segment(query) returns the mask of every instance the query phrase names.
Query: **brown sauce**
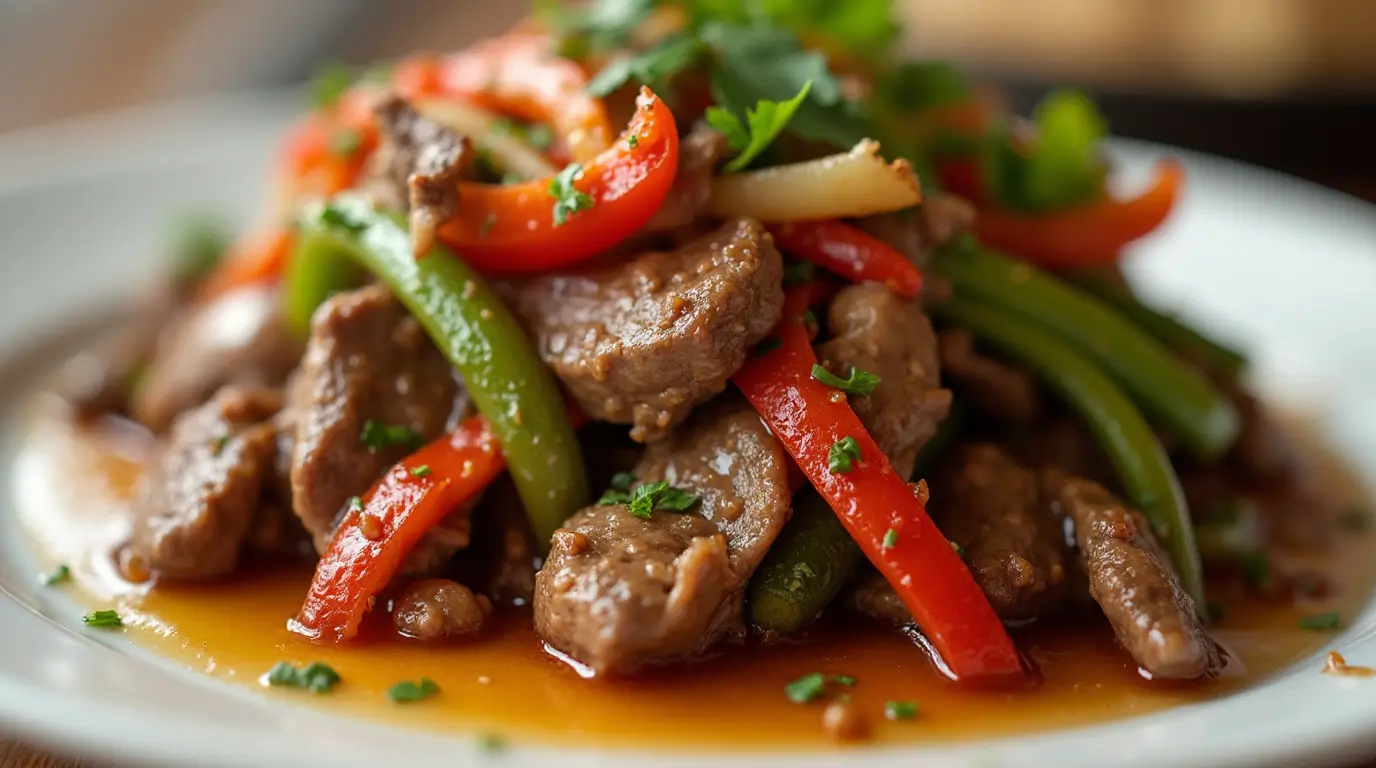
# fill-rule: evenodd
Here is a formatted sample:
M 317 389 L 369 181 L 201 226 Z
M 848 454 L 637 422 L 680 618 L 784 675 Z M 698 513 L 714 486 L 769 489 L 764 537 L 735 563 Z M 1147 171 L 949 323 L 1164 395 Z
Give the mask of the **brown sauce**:
M 991 737 L 1083 725 L 1129 717 L 1230 694 L 1325 648 L 1336 633 L 1305 631 L 1297 622 L 1305 615 L 1333 610 L 1351 618 L 1368 599 L 1376 572 L 1376 535 L 1349 536 L 1312 564 L 1336 584 L 1332 596 L 1300 606 L 1270 604 L 1256 598 L 1230 600 L 1216 634 L 1238 661 L 1219 679 L 1192 686 L 1161 686 L 1143 680 L 1102 619 L 1046 622 L 1014 630 L 1019 645 L 1040 670 L 1042 684 L 1022 690 L 993 692 L 964 689 L 943 679 L 909 638 L 864 622 L 837 620 L 800 643 L 761 649 L 753 645 L 727 648 L 712 659 L 627 680 L 589 680 L 546 652 L 532 631 L 529 613 L 501 615 L 476 641 L 441 648 L 425 647 L 379 633 L 345 649 L 315 646 L 286 631 L 311 576 L 310 568 L 246 569 L 232 580 L 214 585 L 146 588 L 120 581 L 109 554 L 124 531 L 123 502 L 136 479 L 147 439 L 129 431 L 83 431 L 44 411 L 20 455 L 19 507 L 48 565 L 69 564 L 75 579 L 67 589 L 90 608 L 120 608 L 128 636 L 173 662 L 284 701 L 416 728 L 491 731 L 515 739 L 596 746 L 799 747 L 828 743 L 822 724 L 828 701 L 793 705 L 784 694 L 785 684 L 811 671 L 854 677 L 854 687 L 831 686 L 867 718 L 876 742 L 912 742 Z M 267 689 L 259 679 L 280 659 L 295 663 L 327 661 L 344 680 L 330 695 Z M 395 682 L 423 677 L 436 681 L 442 693 L 421 703 L 396 705 L 385 694 Z M 1322 453 L 1327 484 L 1345 502 L 1362 499 L 1359 482 L 1336 458 Z M 887 722 L 883 715 L 886 701 L 914 701 L 920 711 L 913 721 Z

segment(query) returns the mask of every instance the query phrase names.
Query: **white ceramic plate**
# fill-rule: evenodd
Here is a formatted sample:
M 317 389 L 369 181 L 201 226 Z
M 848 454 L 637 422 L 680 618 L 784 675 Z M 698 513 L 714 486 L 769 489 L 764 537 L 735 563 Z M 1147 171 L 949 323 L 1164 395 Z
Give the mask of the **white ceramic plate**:
M 274 139 L 296 109 L 296 101 L 272 96 L 247 96 L 144 110 L 0 138 L 0 367 L 9 383 L 43 373 L 15 357 L 42 348 L 57 330 L 129 296 L 158 269 L 158 246 L 170 215 L 191 205 L 215 205 L 245 222 L 258 204 Z M 1192 169 L 1185 203 L 1166 231 L 1142 248 L 1131 269 L 1147 290 L 1257 350 L 1257 372 L 1264 390 L 1313 412 L 1324 433 L 1367 479 L 1376 478 L 1376 346 L 1369 338 L 1376 321 L 1376 209 L 1349 198 L 1280 176 L 1180 152 Z M 5 402 L 0 478 L 0 728 L 69 751 L 141 764 L 253 766 L 360 765 L 546 764 L 554 750 L 517 747 L 494 758 L 479 755 L 471 738 L 401 731 L 262 700 L 162 662 L 117 636 L 93 636 L 77 628 L 78 607 L 34 588 L 35 564 L 10 508 L 16 401 Z M 1260 686 L 1228 698 L 1101 726 L 1039 735 L 936 747 L 888 747 L 849 752 L 739 756 L 557 751 L 563 765 L 700 765 L 707 763 L 801 767 L 837 763 L 868 766 L 1129 765 L 1256 765 L 1330 760 L 1357 750 L 1376 755 L 1376 681 L 1316 675 L 1320 660 L 1311 658 Z M 1333 644 L 1355 664 L 1376 664 L 1376 610 L 1369 609 Z M 1125 142 L 1116 146 L 1130 176 L 1138 176 L 1163 149 Z

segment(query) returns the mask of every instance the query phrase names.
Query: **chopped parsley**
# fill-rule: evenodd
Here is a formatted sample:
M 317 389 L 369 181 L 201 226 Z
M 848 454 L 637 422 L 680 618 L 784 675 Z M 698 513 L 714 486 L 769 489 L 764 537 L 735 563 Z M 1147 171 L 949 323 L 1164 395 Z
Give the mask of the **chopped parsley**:
M 352 496 L 346 501 L 348 512 L 361 513 L 363 509 L 363 503 L 361 497 L 357 496 Z
M 360 435 L 360 439 L 369 450 L 374 453 L 398 445 L 414 450 L 422 445 L 423 441 L 421 435 L 409 426 L 401 425 L 389 425 L 370 419 L 364 422 Z
M 117 628 L 123 626 L 123 620 L 116 610 L 98 610 L 83 616 L 82 621 L 85 625 L 96 628 Z
M 639 143 L 639 139 L 637 135 L 632 134 L 627 137 L 627 143 L 630 148 L 633 149 L 637 148 Z
M 841 474 L 850 472 L 853 468 L 853 463 L 861 458 L 860 448 L 856 440 L 850 436 L 846 436 L 832 445 L 828 452 L 828 469 L 831 474 Z
M 311 103 L 317 109 L 328 109 L 334 106 L 355 80 L 355 74 L 352 69 L 338 62 L 329 62 L 318 68 L 312 77 L 310 85 Z
M 583 176 L 583 167 L 577 163 L 570 163 L 549 182 L 548 191 L 554 200 L 553 211 L 553 222 L 555 226 L 561 226 L 567 222 L 570 216 L 580 211 L 592 209 L 594 202 L 590 196 L 574 188 L 574 182 Z
M 1298 625 L 1301 629 L 1313 631 L 1321 631 L 1336 630 L 1341 628 L 1341 624 L 1340 613 L 1334 611 L 1304 617 L 1299 620 Z
M 388 698 L 394 703 L 413 703 L 440 693 L 440 688 L 432 679 L 422 677 L 418 682 L 404 681 L 398 682 L 389 689 L 387 693 Z
M 781 347 L 783 342 L 781 338 L 777 337 L 768 337 L 756 345 L 754 349 L 754 353 L 756 357 L 763 357 L 772 351 Z
M 790 286 L 805 284 L 813 279 L 815 270 L 814 265 L 809 262 L 785 259 L 783 267 L 783 285 Z
M 835 375 L 819 364 L 813 364 L 811 371 L 811 378 L 823 384 L 841 390 L 849 394 L 865 396 L 871 395 L 881 381 L 880 377 L 852 366 L 848 379 L 843 379 Z
M 298 668 L 285 661 L 280 661 L 266 674 L 266 681 L 272 687 L 294 687 L 320 694 L 329 692 L 341 679 L 337 672 L 324 662 L 313 662 L 302 668 Z
M 617 473 L 612 480 L 612 487 L 605 491 L 598 500 L 596 505 L 603 506 L 624 504 L 633 515 L 646 519 L 650 518 L 654 510 L 677 512 L 685 512 L 692 508 L 700 499 L 697 495 L 669 485 L 668 479 L 648 484 L 642 484 L 633 491 L 629 490 L 635 478 L 629 473 Z
M 882 548 L 886 550 L 894 548 L 897 544 L 898 536 L 896 529 L 892 528 L 888 528 L 885 533 L 882 540 Z
M 432 472 L 428 465 L 420 465 L 413 468 L 409 471 L 411 476 L 421 478 L 428 477 Z
M 741 153 L 724 167 L 727 172 L 736 172 L 744 169 L 769 146 L 789 122 L 811 90 L 812 81 L 808 79 L 793 98 L 781 102 L 759 99 L 753 109 L 746 108 L 744 121 L 739 115 L 720 107 L 708 107 L 705 116 L 708 123 L 726 136 L 732 150 Z
M 912 701 L 887 701 L 884 708 L 885 716 L 888 720 L 894 721 L 899 720 L 910 720 L 915 719 L 918 709 L 916 702 Z
M 357 131 L 350 129 L 339 129 L 332 135 L 330 145 L 332 153 L 343 158 L 350 158 L 363 146 L 363 135 Z
M 70 581 L 71 575 L 70 569 L 67 565 L 63 564 L 58 566 L 52 571 L 40 577 L 40 583 L 44 586 L 51 587 Z
M 801 319 L 806 326 L 817 326 L 817 317 L 811 308 L 804 311 Z
M 836 675 L 831 678 L 831 682 L 839 685 L 848 686 L 853 686 L 856 684 L 856 680 L 853 676 L 845 675 Z
M 633 473 L 623 471 L 613 474 L 610 480 L 610 486 L 614 489 L 621 491 L 629 491 L 634 484 L 636 479 Z
M 826 682 L 825 677 L 819 672 L 815 672 L 803 676 L 789 683 L 785 688 L 785 692 L 790 701 L 799 704 L 807 703 L 815 700 L 823 694 Z
M 957 542 L 953 541 L 948 541 L 951 547 L 958 557 L 964 557 L 965 551 Z

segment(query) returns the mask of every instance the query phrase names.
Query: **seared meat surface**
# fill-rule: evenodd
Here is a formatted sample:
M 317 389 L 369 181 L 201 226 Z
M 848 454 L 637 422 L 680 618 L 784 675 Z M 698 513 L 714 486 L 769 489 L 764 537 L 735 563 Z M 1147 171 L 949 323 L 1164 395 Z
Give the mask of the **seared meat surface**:
M 437 227 L 456 211 L 459 204 L 457 183 L 471 176 L 474 152 L 467 138 L 458 136 L 443 126 L 420 115 L 400 97 L 393 95 L 380 102 L 374 111 L 382 131 L 382 144 L 369 161 L 372 180 L 368 187 L 382 203 L 401 210 L 409 210 L 413 249 L 418 257 L 432 248 Z
M 581 272 L 542 275 L 512 288 L 514 308 L 533 337 L 541 355 L 591 418 L 632 425 L 631 435 L 643 443 L 663 438 L 696 407 L 724 389 L 730 376 L 743 364 L 747 351 L 778 323 L 782 306 L 782 262 L 769 234 L 758 222 L 740 218 L 670 252 L 650 252 L 613 266 Z

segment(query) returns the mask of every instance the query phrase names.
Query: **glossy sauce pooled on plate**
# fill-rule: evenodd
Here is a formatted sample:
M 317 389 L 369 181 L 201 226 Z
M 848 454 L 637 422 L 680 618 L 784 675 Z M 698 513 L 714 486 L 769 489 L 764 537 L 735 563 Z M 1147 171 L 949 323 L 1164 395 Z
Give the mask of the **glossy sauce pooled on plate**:
M 1103 621 L 1039 622 L 1014 630 L 1015 639 L 1039 674 L 1024 688 L 994 692 L 953 685 L 904 635 L 855 617 L 832 615 L 804 638 L 769 648 L 729 647 L 693 665 L 648 671 L 629 680 L 589 680 L 543 647 L 526 612 L 506 611 L 476 640 L 438 647 L 406 641 L 392 634 L 383 611 L 371 617 L 358 644 L 340 648 L 312 644 L 286 630 L 312 574 L 308 566 L 253 569 L 231 579 L 196 586 L 131 584 L 120 577 L 114 551 L 127 532 L 126 504 L 149 447 L 145 432 L 117 421 L 84 428 L 71 422 L 57 403 L 44 402 L 21 452 L 18 467 L 20 514 L 50 563 L 71 566 L 73 597 L 91 610 L 117 608 L 124 618 L 126 636 L 176 663 L 287 702 L 419 728 L 486 731 L 511 738 L 595 746 L 678 746 L 698 748 L 793 747 L 830 741 L 821 724 L 826 701 L 848 694 L 881 742 L 913 742 L 992 737 L 1103 722 L 1230 694 L 1324 649 L 1333 633 L 1302 628 L 1305 618 L 1334 611 L 1341 617 L 1354 617 L 1369 597 L 1376 571 L 1376 537 L 1345 536 L 1311 566 L 1328 581 L 1326 596 L 1294 605 L 1255 596 L 1220 596 L 1225 614 L 1213 631 L 1232 656 L 1221 678 L 1194 685 L 1165 686 L 1145 681 Z M 328 662 L 343 680 L 329 695 L 267 688 L 262 678 L 278 662 Z M 1360 483 L 1336 458 L 1305 439 L 1304 446 L 1319 457 L 1321 478 L 1336 500 L 1361 501 Z M 398 680 L 434 680 L 442 692 L 417 704 L 394 704 L 386 693 Z M 826 693 L 811 704 L 793 704 L 784 693 L 788 683 L 815 671 L 828 677 Z M 918 713 L 912 720 L 885 720 L 887 702 L 914 702 Z M 1324 662 L 1316 659 L 1304 673 L 1323 674 Z

